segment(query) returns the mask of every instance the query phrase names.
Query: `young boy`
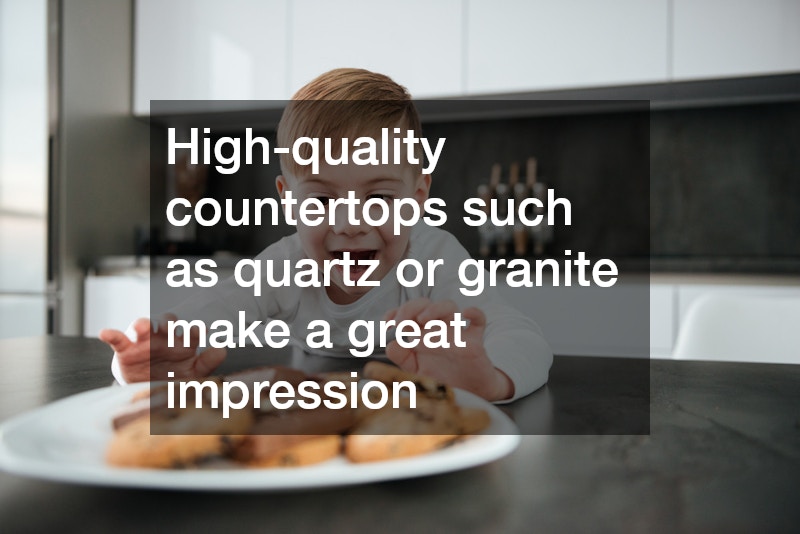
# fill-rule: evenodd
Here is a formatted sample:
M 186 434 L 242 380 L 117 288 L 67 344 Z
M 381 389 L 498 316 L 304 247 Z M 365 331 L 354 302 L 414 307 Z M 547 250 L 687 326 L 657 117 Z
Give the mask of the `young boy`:
M 453 347 L 453 327 L 449 332 L 450 348 L 429 348 L 420 343 L 415 349 L 402 348 L 395 340 L 386 345 L 386 356 L 406 371 L 427 375 L 475 393 L 490 401 L 509 401 L 528 394 L 546 383 L 553 355 L 536 324 L 503 302 L 493 287 L 476 296 L 466 297 L 459 291 L 458 266 L 470 256 L 451 234 L 421 223 L 395 234 L 391 218 L 381 227 L 350 223 L 342 205 L 337 208 L 334 225 L 307 226 L 298 221 L 297 232 L 271 245 L 259 254 L 258 260 L 275 260 L 275 280 L 282 277 L 283 260 L 313 259 L 322 267 L 325 260 L 341 259 L 346 251 L 354 259 L 368 259 L 380 262 L 368 280 L 381 282 L 376 288 L 346 284 L 342 268 L 334 268 L 328 288 L 271 287 L 263 283 L 261 297 L 254 297 L 252 288 L 242 288 L 233 280 L 222 281 L 195 300 L 179 306 L 154 329 L 147 318 L 134 322 L 135 340 L 116 330 L 104 329 L 99 336 L 115 350 L 114 371 L 119 381 L 138 381 L 164 378 L 169 370 L 178 378 L 207 376 L 225 359 L 225 349 L 210 348 L 198 352 L 196 338 L 190 348 L 167 348 L 166 321 L 171 318 L 199 319 L 208 324 L 219 318 L 237 323 L 239 310 L 245 310 L 247 321 L 280 319 L 291 325 L 295 343 L 313 353 L 305 343 L 306 326 L 315 319 L 325 319 L 331 326 L 333 347 L 322 352 L 333 355 L 349 355 L 348 326 L 357 319 L 415 320 L 423 329 L 428 321 L 439 319 L 448 322 L 459 312 L 470 324 L 460 333 L 466 347 Z M 359 69 L 336 69 L 320 76 L 295 93 L 278 126 L 277 146 L 288 147 L 301 136 L 338 139 L 370 135 L 378 140 L 382 128 L 399 128 L 421 134 L 419 118 L 408 92 L 386 76 Z M 409 163 L 368 165 L 322 163 L 316 175 L 287 155 L 281 155 L 282 175 L 275 180 L 278 192 L 283 199 L 289 190 L 299 203 L 310 197 L 326 200 L 347 197 L 351 190 L 362 203 L 370 198 L 413 199 L 421 206 L 427 200 L 432 176 L 422 173 L 422 166 Z M 433 286 L 404 287 L 396 280 L 395 268 L 405 258 L 414 258 L 424 266 L 430 259 L 444 259 Z M 351 278 L 357 280 L 364 272 L 351 268 Z

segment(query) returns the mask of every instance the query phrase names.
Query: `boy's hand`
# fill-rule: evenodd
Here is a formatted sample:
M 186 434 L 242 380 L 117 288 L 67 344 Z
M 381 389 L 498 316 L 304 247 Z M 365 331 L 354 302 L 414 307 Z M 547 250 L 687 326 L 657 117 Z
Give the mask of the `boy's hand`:
M 138 319 L 133 325 L 136 335 L 136 341 L 131 341 L 121 330 L 105 329 L 99 333 L 99 338 L 111 346 L 115 352 L 124 378 L 128 382 L 134 382 L 166 379 L 169 371 L 175 372 L 175 378 L 192 378 L 208 376 L 226 357 L 226 349 L 208 348 L 197 355 L 198 333 L 194 328 L 190 333 L 190 347 L 183 347 L 183 338 L 176 336 L 174 349 L 167 346 L 167 321 L 176 319 L 174 315 L 165 315 L 155 330 L 150 320 L 145 318 Z
M 479 308 L 467 308 L 462 313 L 462 318 L 470 321 L 469 326 L 461 332 L 461 340 L 465 342 L 466 347 L 455 347 L 453 327 L 448 327 L 448 340 L 451 348 L 428 348 L 421 342 L 413 349 L 402 348 L 395 340 L 388 344 L 386 348 L 387 357 L 404 370 L 418 374 L 427 375 L 449 384 L 472 392 L 490 401 L 503 400 L 513 396 L 514 390 L 513 383 L 507 375 L 495 367 L 486 353 L 483 342 L 486 319 L 484 313 Z M 415 320 L 424 331 L 427 322 L 437 319 L 448 322 L 454 319 L 454 314 L 459 311 L 458 306 L 452 301 L 433 302 L 425 298 L 411 300 L 386 314 L 383 320 Z

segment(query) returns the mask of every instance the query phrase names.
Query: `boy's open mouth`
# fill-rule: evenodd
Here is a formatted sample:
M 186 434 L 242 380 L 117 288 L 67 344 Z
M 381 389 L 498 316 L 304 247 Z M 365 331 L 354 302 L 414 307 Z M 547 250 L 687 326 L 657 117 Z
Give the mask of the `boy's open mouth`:
M 377 250 L 340 250 L 338 251 L 332 251 L 331 253 L 334 258 L 340 260 L 344 260 L 344 252 L 349 252 L 350 259 L 356 262 L 363 260 L 370 260 L 374 259 L 377 254 Z
M 375 260 L 378 253 L 378 250 L 338 250 L 336 251 L 331 251 L 331 254 L 334 259 L 343 260 L 345 252 L 349 252 L 349 257 L 354 263 L 349 269 L 352 278 L 357 279 L 367 271 L 368 265 L 359 265 L 358 261 L 367 260 Z M 344 271 L 343 266 L 337 266 L 336 268 Z

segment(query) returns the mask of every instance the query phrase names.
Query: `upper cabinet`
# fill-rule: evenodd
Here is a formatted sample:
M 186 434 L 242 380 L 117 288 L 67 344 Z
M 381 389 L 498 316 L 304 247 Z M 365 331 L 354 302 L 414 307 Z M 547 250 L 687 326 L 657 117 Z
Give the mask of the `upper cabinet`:
M 512 1 L 469 0 L 466 4 L 467 33 L 466 38 L 466 92 L 471 93 L 492 93 L 661 82 L 668 80 L 668 0 L 612 0 L 601 2 L 590 0 L 571 0 L 567 2 L 554 2 L 550 0 Z
M 291 3 L 290 25 L 291 31 L 289 60 L 290 86 L 294 91 L 323 72 L 340 67 L 360 67 L 386 74 L 407 87 L 413 96 L 420 98 L 462 94 L 463 52 L 463 2 L 459 0 L 406 0 L 402 2 L 392 2 L 369 0 L 300 0 Z
M 406 86 L 416 98 L 462 94 L 463 81 L 463 0 L 410 0 L 403 2 L 377 2 L 369 0 L 350 0 L 335 2 L 320 0 L 229 0 L 225 2 L 214 0 L 137 0 L 135 22 L 134 114 L 150 114 L 150 100 L 254 100 L 287 99 L 300 87 L 321 73 L 337 67 L 362 67 L 387 74 Z M 174 109 L 193 111 L 191 105 L 175 105 Z
M 288 97 L 287 70 L 287 28 L 288 0 L 169 0 L 139 0 L 135 3 L 134 113 L 143 115 L 150 114 L 150 100 L 231 100 L 284 99 Z
M 800 71 L 800 0 L 673 0 L 673 44 L 672 75 L 675 80 L 683 80 L 760 75 Z
M 443 97 L 662 83 L 686 80 L 752 76 L 800 71 L 800 0 L 573 0 L 558 2 L 547 0 L 408 0 L 401 2 L 370 0 L 225 0 L 136 0 L 135 35 L 134 114 L 149 114 L 151 99 L 180 100 L 283 100 L 316 76 L 335 67 L 361 67 L 385 73 L 404 85 L 418 98 Z M 202 111 L 185 104 L 164 111 Z

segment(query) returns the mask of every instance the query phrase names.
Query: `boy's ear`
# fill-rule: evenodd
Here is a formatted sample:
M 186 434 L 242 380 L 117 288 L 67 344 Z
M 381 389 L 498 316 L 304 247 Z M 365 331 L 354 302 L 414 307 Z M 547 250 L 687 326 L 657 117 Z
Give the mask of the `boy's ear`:
M 428 199 L 431 182 L 431 174 L 420 174 L 417 179 L 416 184 L 414 195 L 415 200 L 421 205 Z
M 288 187 L 287 181 L 283 175 L 278 175 L 275 182 L 276 188 L 279 195 L 281 199 L 285 199 L 285 192 Z
M 282 201 L 285 199 L 286 192 L 290 189 L 286 178 L 282 175 L 277 175 L 275 183 L 276 189 Z M 284 205 L 284 216 L 293 218 L 292 205 Z

